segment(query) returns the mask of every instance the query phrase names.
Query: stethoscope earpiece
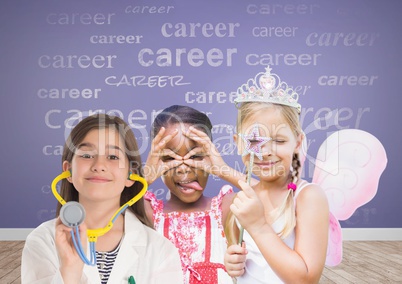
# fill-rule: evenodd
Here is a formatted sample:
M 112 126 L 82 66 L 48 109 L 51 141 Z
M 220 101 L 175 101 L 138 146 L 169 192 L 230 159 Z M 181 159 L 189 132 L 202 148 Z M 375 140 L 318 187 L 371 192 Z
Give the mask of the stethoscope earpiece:
M 78 226 L 84 221 L 85 217 L 85 210 L 83 206 L 79 203 L 75 201 L 69 201 L 61 207 L 60 213 L 59 216 L 63 224 L 69 227 L 73 227 Z
M 141 181 L 139 182 L 144 183 L 145 179 L 144 181 L 144 178 L 143 178 L 138 175 L 131 172 L 129 172 L 128 179 L 135 181 Z

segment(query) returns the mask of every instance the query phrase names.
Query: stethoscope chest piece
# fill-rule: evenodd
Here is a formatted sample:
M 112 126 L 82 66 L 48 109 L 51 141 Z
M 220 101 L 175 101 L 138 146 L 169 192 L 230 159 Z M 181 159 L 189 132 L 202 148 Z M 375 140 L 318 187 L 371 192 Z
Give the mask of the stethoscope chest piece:
M 85 211 L 83 207 L 80 203 L 74 201 L 70 201 L 66 203 L 61 207 L 61 208 L 59 216 L 63 224 L 69 227 L 74 227 L 79 225 L 84 221 L 85 217 Z

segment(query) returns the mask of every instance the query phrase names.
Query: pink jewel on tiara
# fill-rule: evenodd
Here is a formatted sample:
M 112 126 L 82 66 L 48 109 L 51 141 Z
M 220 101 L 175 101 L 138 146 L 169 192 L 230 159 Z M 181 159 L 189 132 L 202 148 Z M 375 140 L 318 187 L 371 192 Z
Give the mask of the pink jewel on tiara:
M 268 76 L 264 75 L 260 77 L 260 84 L 264 89 L 269 90 L 273 89 L 275 85 L 275 78 L 271 76 Z
M 252 130 L 249 134 L 245 135 L 243 134 L 239 134 L 239 135 L 243 140 L 245 142 L 245 146 L 243 154 L 243 156 L 250 154 L 256 155 L 261 161 L 262 159 L 262 145 L 266 143 L 271 140 L 273 139 L 269 137 L 264 137 L 259 135 L 259 129 L 257 124 L 255 124 L 252 129 Z

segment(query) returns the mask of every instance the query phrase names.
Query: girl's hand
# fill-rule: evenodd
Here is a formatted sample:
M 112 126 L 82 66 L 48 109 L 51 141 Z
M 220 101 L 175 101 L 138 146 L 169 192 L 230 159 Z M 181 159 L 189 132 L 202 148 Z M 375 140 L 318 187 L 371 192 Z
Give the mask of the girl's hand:
M 195 148 L 190 151 L 183 157 L 184 163 L 191 167 L 201 169 L 208 173 L 216 176 L 221 177 L 227 172 L 229 172 L 230 169 L 223 159 L 213 143 L 210 139 L 208 135 L 204 132 L 193 127 L 189 127 L 188 131 L 184 133 L 185 136 L 192 140 L 196 142 L 200 146 Z M 199 157 L 199 159 L 195 159 L 191 157 Z
M 246 259 L 247 251 L 245 247 L 245 243 L 243 242 L 242 246 L 238 245 L 230 245 L 226 251 L 224 258 L 224 264 L 228 274 L 232 277 L 238 277 L 243 275 L 245 271 L 245 263 Z
M 247 230 L 251 235 L 254 231 L 258 231 L 262 226 L 266 224 L 266 220 L 264 212 L 264 207 L 261 201 L 255 192 L 252 187 L 245 182 L 240 179 L 238 183 L 242 190 L 238 192 L 231 205 L 230 204 L 230 208 L 233 213 L 243 228 Z
M 55 243 L 56 247 L 60 260 L 60 271 L 65 283 L 79 283 L 82 275 L 84 264 L 74 246 L 71 236 L 71 231 L 74 229 L 64 225 L 58 217 L 56 222 L 55 239 Z M 87 229 L 84 223 L 79 226 L 80 237 L 82 245 L 85 252 L 87 247 Z
M 166 172 L 171 169 L 178 166 L 183 163 L 183 158 L 172 151 L 168 149 L 165 149 L 166 145 L 171 139 L 177 135 L 178 131 L 177 129 L 172 133 L 168 135 L 164 136 L 166 130 L 163 126 L 158 133 L 154 138 L 151 145 L 151 150 L 147 158 L 146 163 L 143 169 L 144 173 L 144 176 L 149 184 L 151 184 L 160 177 Z

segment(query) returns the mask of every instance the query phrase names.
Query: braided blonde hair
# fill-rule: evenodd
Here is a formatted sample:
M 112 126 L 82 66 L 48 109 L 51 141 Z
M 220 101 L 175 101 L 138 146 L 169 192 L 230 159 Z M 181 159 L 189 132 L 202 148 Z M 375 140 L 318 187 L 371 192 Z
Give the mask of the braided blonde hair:
M 247 102 L 242 104 L 239 108 L 237 126 L 237 133 L 241 133 L 241 127 L 243 122 L 260 111 L 269 108 L 274 108 L 279 109 L 284 118 L 292 130 L 296 138 L 303 134 L 299 120 L 299 114 L 295 108 L 283 105 L 277 104 L 257 102 Z M 283 239 L 286 238 L 292 231 L 296 225 L 296 221 L 294 201 L 294 194 L 293 190 L 288 190 L 288 193 L 282 205 L 276 209 L 273 216 L 273 221 L 283 216 L 285 221 L 284 228 L 277 235 Z M 229 245 L 237 243 L 238 241 L 239 230 L 235 223 L 235 217 L 230 210 L 225 226 L 225 232 L 228 244 Z M 301 170 L 301 165 L 298 152 L 293 154 L 291 172 L 289 178 L 290 181 L 296 184 L 300 176 Z

